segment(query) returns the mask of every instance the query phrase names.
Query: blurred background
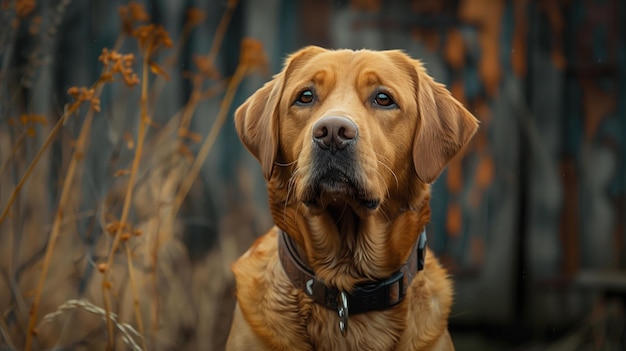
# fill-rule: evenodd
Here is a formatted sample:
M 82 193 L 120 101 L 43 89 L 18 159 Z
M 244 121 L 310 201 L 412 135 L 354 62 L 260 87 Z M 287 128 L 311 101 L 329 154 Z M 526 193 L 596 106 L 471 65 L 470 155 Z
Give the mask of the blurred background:
M 287 54 L 312 43 L 328 48 L 401 49 L 424 62 L 430 74 L 445 85 L 482 123 L 464 158 L 454 160 L 434 185 L 429 243 L 453 276 L 456 294 L 449 327 L 458 350 L 625 350 L 626 244 L 626 5 L 620 0 L 503 0 L 183 1 L 167 0 L 139 1 L 1 0 L 0 5 L 0 305 L 0 350 L 87 349 L 223 350 L 234 305 L 234 284 L 229 265 L 271 226 L 261 168 L 240 144 L 231 119 L 235 108 L 280 69 Z

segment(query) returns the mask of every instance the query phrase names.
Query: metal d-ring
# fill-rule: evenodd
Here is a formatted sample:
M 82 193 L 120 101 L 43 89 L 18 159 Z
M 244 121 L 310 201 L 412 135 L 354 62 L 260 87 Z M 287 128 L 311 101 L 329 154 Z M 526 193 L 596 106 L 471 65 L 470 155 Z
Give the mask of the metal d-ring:
M 342 336 L 347 337 L 348 325 L 349 312 L 348 309 L 348 300 L 346 292 L 340 292 L 337 296 L 338 307 L 339 325 Z

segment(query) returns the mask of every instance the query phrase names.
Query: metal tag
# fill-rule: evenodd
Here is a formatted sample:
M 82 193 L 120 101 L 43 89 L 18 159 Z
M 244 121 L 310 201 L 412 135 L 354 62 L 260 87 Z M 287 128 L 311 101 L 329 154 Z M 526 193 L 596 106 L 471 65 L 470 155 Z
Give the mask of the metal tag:
M 338 305 L 339 326 L 342 336 L 346 337 L 348 329 L 348 319 L 349 315 L 348 308 L 348 300 L 347 296 L 345 292 L 341 292 L 337 295 Z

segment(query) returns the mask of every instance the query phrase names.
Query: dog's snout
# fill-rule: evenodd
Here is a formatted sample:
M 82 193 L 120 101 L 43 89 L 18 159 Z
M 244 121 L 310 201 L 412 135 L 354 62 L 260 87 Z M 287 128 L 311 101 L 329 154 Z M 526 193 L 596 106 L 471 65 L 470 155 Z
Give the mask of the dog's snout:
M 315 123 L 313 127 L 312 137 L 319 147 L 323 149 L 343 149 L 356 139 L 358 132 L 356 124 L 346 117 L 336 116 L 328 116 L 322 118 Z

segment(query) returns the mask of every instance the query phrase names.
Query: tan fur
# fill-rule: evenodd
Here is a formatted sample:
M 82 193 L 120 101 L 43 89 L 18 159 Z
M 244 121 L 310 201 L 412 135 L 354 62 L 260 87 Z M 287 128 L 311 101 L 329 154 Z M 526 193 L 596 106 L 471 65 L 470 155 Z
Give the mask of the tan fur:
M 477 121 L 445 88 L 427 75 L 420 62 L 411 59 L 400 51 L 331 51 L 309 46 L 289 57 L 283 71 L 248 99 L 236 112 L 235 124 L 243 143 L 260 162 L 267 181 L 271 212 L 276 225 L 291 235 L 319 279 L 347 292 L 361 281 L 387 278 L 406 261 L 419 234 L 430 219 L 430 184 L 441 172 L 443 168 L 469 141 L 477 128 Z M 452 284 L 436 259 L 428 250 L 425 269 L 417 274 L 403 302 L 391 309 L 350 316 L 348 336 L 343 337 L 339 331 L 337 313 L 315 303 L 288 280 L 278 259 L 276 227 L 256 242 L 233 266 L 237 282 L 238 303 L 227 346 L 228 350 L 449 350 L 454 348 L 447 330 L 447 321 L 452 301 Z M 316 200 L 325 208 L 309 208 L 305 203 L 311 196 L 312 157 L 315 146 L 311 138 L 313 124 L 321 118 L 330 115 L 346 117 L 358 126 L 356 178 L 361 181 L 364 196 L 381 201 L 375 210 L 366 210 L 352 199 L 322 192 Z M 372 105 L 372 95 L 382 88 L 399 106 L 395 109 L 382 109 Z M 315 88 L 316 102 L 305 108 L 293 103 L 306 88 Z M 332 207 L 329 203 L 339 203 L 339 210 Z

